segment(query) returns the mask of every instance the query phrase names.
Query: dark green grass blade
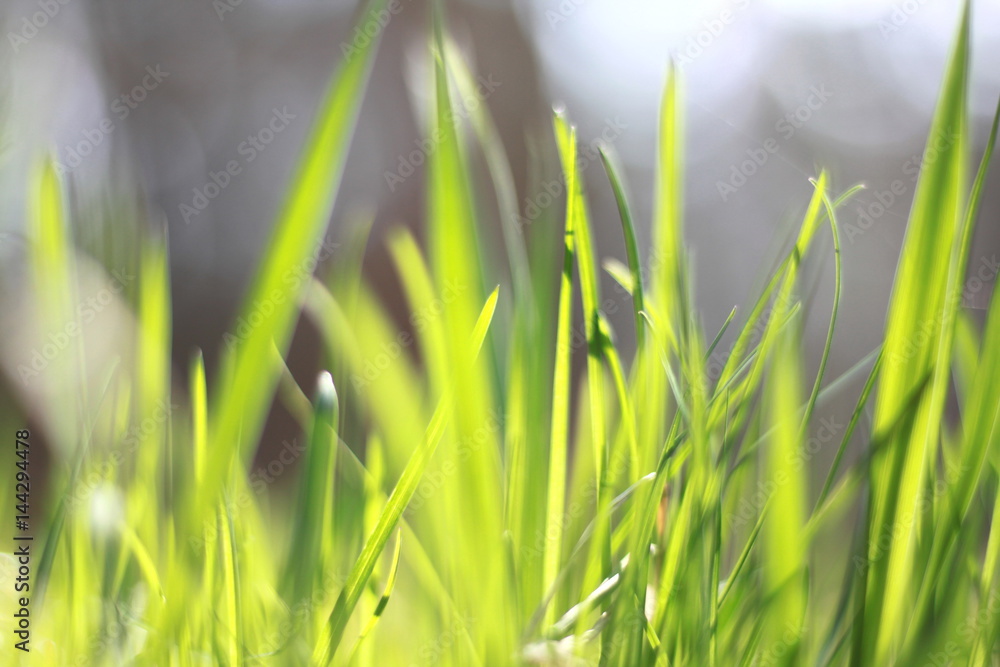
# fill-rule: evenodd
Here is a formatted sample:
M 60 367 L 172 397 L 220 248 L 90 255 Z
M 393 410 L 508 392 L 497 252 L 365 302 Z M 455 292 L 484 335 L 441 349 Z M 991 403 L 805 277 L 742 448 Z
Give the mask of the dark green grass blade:
M 644 321 L 640 314 L 645 309 L 644 302 L 644 290 L 642 276 L 642 270 L 634 226 L 627 195 L 622 181 L 619 175 L 621 170 L 610 146 L 601 146 L 599 150 L 603 165 L 610 181 L 618 208 L 621 222 L 629 270 L 631 275 L 633 304 L 637 349 L 642 349 L 644 345 Z

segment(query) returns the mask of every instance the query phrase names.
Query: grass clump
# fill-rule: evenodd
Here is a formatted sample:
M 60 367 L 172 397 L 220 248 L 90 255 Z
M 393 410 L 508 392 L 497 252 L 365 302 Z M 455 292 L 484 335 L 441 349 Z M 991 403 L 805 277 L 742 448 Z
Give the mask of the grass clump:
M 510 170 L 486 107 L 470 112 L 471 142 L 456 126 L 452 100 L 474 80 L 447 37 L 438 2 L 432 22 L 433 108 L 428 133 L 440 140 L 428 158 L 426 256 L 408 231 L 393 231 L 387 243 L 411 313 L 412 331 L 402 333 L 362 276 L 363 232 L 329 276 L 296 280 L 322 241 L 378 39 L 345 60 L 331 81 L 267 249 L 239 313 L 243 326 L 211 375 L 197 353 L 183 383 L 171 370 L 169 263 L 163 239 L 145 238 L 136 252 L 137 278 L 124 292 L 134 320 L 118 363 L 94 370 L 83 338 L 46 375 L 57 385 L 31 398 L 59 461 L 32 584 L 35 644 L 29 657 L 4 644 L 4 664 L 266 665 L 345 664 L 857 665 L 997 664 L 1000 503 L 996 427 L 1000 414 L 1000 304 L 992 303 L 981 331 L 960 308 L 969 249 L 996 130 L 970 187 L 967 107 L 969 9 L 964 10 L 930 135 L 955 137 L 921 172 L 880 347 L 840 379 L 824 375 L 837 321 L 841 282 L 838 209 L 858 188 L 837 194 L 825 172 L 816 176 L 800 227 L 747 315 L 733 313 L 711 338 L 700 325 L 683 238 L 682 117 L 678 74 L 670 71 L 661 108 L 652 246 L 645 269 L 625 184 L 609 150 L 600 153 L 620 214 L 627 258 L 602 265 L 631 299 L 638 351 L 626 360 L 601 305 L 601 278 L 574 128 L 565 113 L 553 116 L 553 131 L 567 190 L 564 218 L 541 221 L 530 248 L 518 225 L 503 223 L 510 282 L 498 288 L 478 237 L 480 211 L 495 208 L 505 222 L 518 218 Z M 78 272 L 91 263 L 70 238 L 64 185 L 48 163 L 34 177 L 29 262 L 38 331 L 55 330 L 77 317 Z M 267 415 L 276 400 L 300 420 L 305 446 L 295 497 L 284 506 L 250 470 Z M 808 378 L 802 355 L 804 265 L 832 245 L 835 270 L 833 309 L 817 375 Z M 807 446 L 823 398 L 867 370 L 867 379 L 821 486 L 814 483 Z M 326 366 L 315 386 L 299 387 L 283 360 L 300 316 L 322 333 Z M 481 154 L 493 188 L 476 189 L 470 165 Z M 584 341 L 575 341 L 574 303 L 580 298 Z M 399 353 L 372 373 L 372 361 L 388 348 Z M 573 360 L 583 356 L 586 376 L 574 387 Z M 861 443 L 856 461 L 844 455 L 852 441 Z M 722 356 L 721 371 L 709 374 L 708 361 Z M 14 497 L 12 481 L 4 478 L 4 500 Z

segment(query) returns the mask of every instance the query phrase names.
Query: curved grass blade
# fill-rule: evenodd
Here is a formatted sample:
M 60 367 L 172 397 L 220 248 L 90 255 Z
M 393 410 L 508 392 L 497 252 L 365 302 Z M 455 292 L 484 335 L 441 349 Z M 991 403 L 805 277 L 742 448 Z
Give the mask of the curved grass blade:
M 640 314 L 645 308 L 644 303 L 644 290 L 642 278 L 642 270 L 632 216 L 626 192 L 620 176 L 621 170 L 611 147 L 603 145 L 599 147 L 599 153 L 613 190 L 620 216 L 629 270 L 631 277 L 633 304 L 637 349 L 642 349 L 644 345 L 645 334 L 643 328 L 643 320 Z

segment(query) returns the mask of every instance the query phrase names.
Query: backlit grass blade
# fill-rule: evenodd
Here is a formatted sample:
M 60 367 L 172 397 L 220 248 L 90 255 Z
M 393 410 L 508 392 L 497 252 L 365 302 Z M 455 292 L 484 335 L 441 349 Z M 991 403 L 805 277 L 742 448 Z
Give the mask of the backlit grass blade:
M 423 437 L 416 447 L 407 465 L 395 486 L 372 534 L 368 537 L 363 550 L 353 567 L 329 617 L 327 637 L 316 647 L 314 658 L 324 664 L 329 664 L 337 650 L 350 617 L 386 543 L 420 482 L 421 476 L 436 448 L 452 411 L 453 396 L 445 395 L 440 401 Z M 498 289 L 495 289 L 486 302 L 473 330 L 471 349 L 473 358 L 477 355 L 485 340 L 498 298 Z
M 678 313 L 682 296 L 681 282 L 685 276 L 682 225 L 683 197 L 682 172 L 683 166 L 683 135 L 681 127 L 682 107 L 679 92 L 679 70 L 671 60 L 666 80 L 659 120 L 657 155 L 656 194 L 653 227 L 653 254 L 650 262 L 652 304 L 656 312 L 666 319 L 664 334 L 668 342 L 674 343 L 680 333 L 675 330 L 674 314 Z
M 765 599 L 769 600 L 766 612 L 765 635 L 769 647 L 785 641 L 787 649 L 781 657 L 782 664 L 798 664 L 800 638 L 796 635 L 790 645 L 784 638 L 789 628 L 801 628 L 805 620 L 807 596 L 805 581 L 807 546 L 804 539 L 807 479 L 804 470 L 794 464 L 800 457 L 802 440 L 797 408 L 802 399 L 801 380 L 801 364 L 796 347 L 800 338 L 796 319 L 778 333 L 766 383 L 765 398 L 768 421 L 774 428 L 766 457 L 766 476 L 776 487 L 769 502 L 770 511 L 764 526 L 764 571 Z
M 833 304 L 829 325 L 817 373 L 802 420 L 802 428 L 805 433 L 812 420 L 812 417 L 821 388 L 833 341 L 840 304 L 842 281 L 842 267 L 838 225 L 836 215 L 836 207 L 825 193 L 823 201 L 830 224 L 834 250 L 834 264 L 835 268 Z
M 602 312 L 600 316 L 601 334 L 605 340 L 603 344 L 605 357 L 610 371 L 619 405 L 619 418 L 623 424 L 624 438 L 628 447 L 629 475 L 628 479 L 631 483 L 639 478 L 640 474 L 635 410 L 629 390 L 623 364 L 612 337 L 611 326 Z M 611 469 L 608 481 L 613 485 L 616 481 L 614 476 L 615 471 Z
M 171 462 L 168 455 L 166 419 L 157 416 L 162 407 L 163 396 L 168 396 L 171 384 L 170 361 L 172 322 L 171 318 L 168 259 L 164 241 L 156 240 L 145 244 L 139 270 L 139 300 L 138 309 L 139 325 L 135 364 L 137 379 L 135 391 L 135 423 L 147 425 L 143 445 L 136 452 L 136 471 L 131 486 L 133 504 L 142 503 L 145 508 L 138 521 L 146 528 L 139 534 L 153 553 L 158 553 L 160 538 L 158 522 L 159 510 L 147 490 L 157 488 L 171 488 Z
M 411 314 L 410 319 L 419 337 L 419 343 L 430 380 L 430 388 L 435 395 L 440 394 L 447 379 L 448 360 L 446 331 L 442 318 L 431 315 L 443 307 L 442 300 L 451 296 L 436 291 L 433 279 L 414 238 L 407 230 L 397 230 L 389 235 L 389 247 L 408 300 Z
M 997 374 L 1000 370 L 1000 357 L 995 346 L 987 345 L 982 351 L 979 364 L 967 401 L 965 442 L 961 452 L 961 464 L 945 461 L 946 481 L 953 483 L 951 493 L 943 499 L 942 510 L 935 527 L 935 538 L 920 586 L 915 610 L 907 632 L 912 636 L 922 633 L 932 610 L 931 597 L 937 588 L 931 585 L 948 566 L 948 554 L 960 537 L 961 528 L 966 520 L 990 447 L 997 440 L 997 427 L 1000 422 L 1000 385 L 997 381 Z M 958 295 L 963 289 L 966 261 L 979 208 L 985 181 L 996 140 L 1000 111 L 998 107 L 984 154 L 977 173 L 962 224 L 962 233 L 953 253 L 957 258 L 950 269 L 948 288 L 948 307 L 957 308 Z M 999 340 L 1000 330 L 998 301 L 994 297 L 983 335 L 984 340 Z M 936 363 L 953 348 L 954 329 L 943 327 Z M 955 312 L 946 312 L 943 319 L 954 326 Z
M 532 298 L 531 285 L 531 273 L 518 209 L 513 173 L 498 130 L 487 105 L 484 101 L 478 104 L 469 104 L 468 113 L 471 125 L 476 135 L 494 186 L 502 231 L 511 272 L 511 278 L 518 301 L 527 306 Z M 477 88 L 478 84 L 473 73 L 463 59 L 453 40 L 446 38 L 447 63 L 453 74 L 457 89 L 463 100 L 475 99 L 479 94 Z
M 542 589 L 547 592 L 554 585 L 560 568 L 566 488 L 567 464 L 569 441 L 569 410 L 572 392 L 571 383 L 571 354 L 573 278 L 576 253 L 576 239 L 574 225 L 578 218 L 573 209 L 579 202 L 576 198 L 567 198 L 567 209 L 565 218 L 563 262 L 559 289 L 555 351 L 555 362 L 552 380 L 552 390 L 551 431 L 549 439 L 549 451 L 546 517 Z M 567 181 L 567 192 L 575 191 L 576 170 L 570 170 Z M 555 621 L 555 611 L 550 605 L 544 624 L 549 625 Z
M 596 263 L 584 190 L 577 159 L 577 131 L 562 114 L 555 114 L 554 129 L 567 184 L 572 184 L 567 190 L 567 215 L 575 216 L 572 222 L 585 324 L 584 329 L 587 342 L 587 371 L 590 425 L 596 480 L 596 487 L 599 491 L 597 501 L 599 506 L 606 500 L 608 453 L 604 391 L 603 345 L 605 340 L 601 332 L 599 306 L 601 301 Z M 584 588 L 590 588 L 608 575 L 610 567 L 610 547 L 607 543 L 606 527 L 601 526 L 594 543 L 600 554 L 600 562 L 596 581 L 584 583 Z
M 199 484 L 204 478 L 207 453 L 207 392 L 204 360 L 200 349 L 193 357 L 189 367 L 189 390 L 192 414 L 192 467 L 194 474 L 195 483 Z
M 451 547 L 443 552 L 444 568 L 454 580 L 455 598 L 466 613 L 479 617 L 498 607 L 507 608 L 509 597 L 507 560 L 500 558 L 481 559 L 475 568 L 469 567 L 466 554 L 476 549 L 502 554 L 506 547 L 503 536 L 503 471 L 501 467 L 499 429 L 482 427 L 490 422 L 496 405 L 495 340 L 486 341 L 487 352 L 477 359 L 469 346 L 473 324 L 484 298 L 483 273 L 490 260 L 479 248 L 477 202 L 474 196 L 462 125 L 466 113 L 455 98 L 445 39 L 444 1 L 432 1 L 431 50 L 433 69 L 433 105 L 427 134 L 435 140 L 435 149 L 428 154 L 427 207 L 427 239 L 429 263 L 439 292 L 449 288 L 457 294 L 443 309 L 442 322 L 448 349 L 449 383 L 455 402 L 453 428 L 442 442 L 442 456 L 455 462 L 458 470 L 441 489 L 453 538 Z M 494 661 L 507 656 L 513 648 L 511 627 L 505 622 L 479 625 L 478 634 L 483 660 Z M 459 457 L 458 448 L 476 438 L 479 430 L 480 444 Z
M 891 297 L 883 349 L 885 361 L 875 407 L 874 433 L 881 433 L 901 406 L 901 401 L 928 370 L 934 368 L 931 390 L 916 410 L 912 428 L 901 431 L 894 442 L 873 463 L 868 552 L 873 566 L 868 570 L 863 647 L 868 662 L 886 662 L 898 646 L 906 619 L 911 611 L 914 583 L 921 575 L 915 559 L 917 521 L 906 521 L 899 529 L 897 516 L 922 516 L 917 505 L 927 478 L 929 461 L 936 461 L 938 436 L 950 366 L 950 351 L 942 341 L 949 338 L 958 300 L 948 294 L 949 276 L 961 275 L 963 250 L 957 247 L 966 208 L 967 133 L 966 108 L 969 38 L 969 9 L 966 3 L 928 140 L 927 157 L 933 152 L 935 160 L 925 159 L 919 177 Z M 885 533 L 893 536 L 886 547 Z
M 799 279 L 800 266 L 811 244 L 822 217 L 826 192 L 827 175 L 823 171 L 814 183 L 814 192 L 807 207 L 799 233 L 791 252 L 769 283 L 760 299 L 773 294 L 773 301 L 769 304 L 759 299 L 752 311 L 734 346 L 732 355 L 723 368 L 716 391 L 717 396 L 721 388 L 728 388 L 730 381 L 738 376 L 740 369 L 737 361 L 742 358 L 751 339 L 753 328 L 765 312 L 765 307 L 769 308 L 760 338 L 759 348 L 745 376 L 735 383 L 732 390 L 737 406 L 733 419 L 735 429 L 741 428 L 748 416 L 751 403 L 747 400 L 759 386 L 764 372 L 765 362 L 769 358 L 775 337 L 798 304 L 794 297 L 794 289 Z M 725 417 L 720 403 L 714 403 L 709 424 L 716 425 Z
M 338 438 L 339 414 L 338 396 L 330 374 L 323 371 L 318 379 L 313 420 L 309 443 L 301 473 L 303 480 L 299 487 L 298 507 L 284 573 L 289 600 L 293 604 L 311 595 L 313 589 L 321 585 L 322 574 L 330 565 L 331 549 L 333 534 L 335 468 Z
M 327 225 L 343 170 L 348 147 L 378 41 L 377 37 L 369 40 L 352 57 L 344 60 L 329 85 L 304 149 L 260 268 L 253 281 L 240 312 L 246 322 L 257 322 L 228 354 L 233 358 L 223 364 L 232 367 L 232 378 L 213 393 L 213 418 L 210 425 L 210 447 L 206 481 L 192 500 L 192 508 L 213 503 L 229 462 L 235 456 L 243 462 L 249 456 L 265 419 L 278 380 L 267 361 L 272 340 L 282 351 L 287 347 L 297 315 L 298 304 L 308 282 L 303 280 L 292 280 L 311 259 Z M 386 4 L 384 0 L 370 0 L 358 21 L 361 26 Z

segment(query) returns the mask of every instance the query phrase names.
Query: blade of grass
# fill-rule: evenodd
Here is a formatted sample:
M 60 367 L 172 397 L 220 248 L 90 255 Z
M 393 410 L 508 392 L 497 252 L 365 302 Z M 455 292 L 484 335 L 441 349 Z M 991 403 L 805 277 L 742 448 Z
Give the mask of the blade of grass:
M 317 645 L 313 658 L 330 665 L 340 643 L 348 621 L 384 547 L 418 485 L 422 475 L 442 435 L 451 411 L 452 396 L 447 395 L 442 397 L 425 433 L 396 484 L 374 531 L 368 538 L 361 554 L 355 563 L 329 617 L 328 634 L 321 643 Z M 474 357 L 483 344 L 495 309 L 499 290 L 495 289 L 486 302 L 474 328 L 471 346 Z

